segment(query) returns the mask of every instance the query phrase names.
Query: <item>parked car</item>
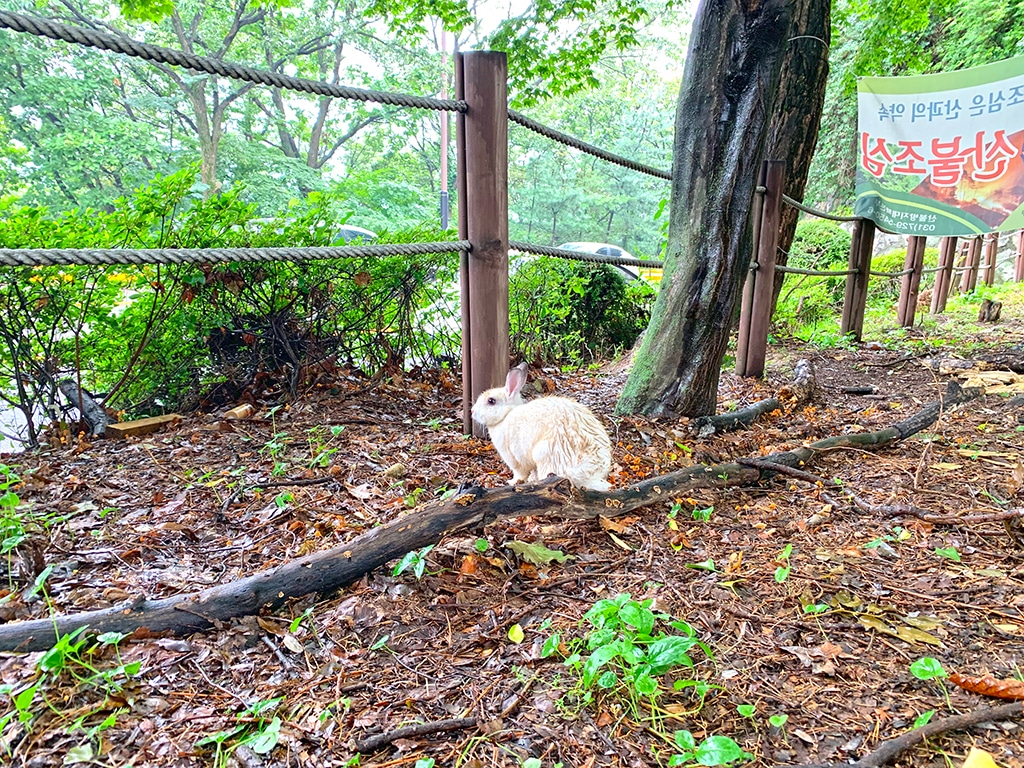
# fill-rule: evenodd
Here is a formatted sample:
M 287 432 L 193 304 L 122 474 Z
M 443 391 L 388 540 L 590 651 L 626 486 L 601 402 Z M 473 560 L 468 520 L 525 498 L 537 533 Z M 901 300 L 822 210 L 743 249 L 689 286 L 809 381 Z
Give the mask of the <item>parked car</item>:
M 605 243 L 587 242 L 568 242 L 557 246 L 562 249 L 582 252 L 593 253 L 599 255 L 620 258 L 636 258 L 629 252 L 621 247 Z M 662 269 L 643 268 L 631 265 L 614 265 L 629 280 L 634 280 L 642 278 L 651 283 L 659 283 L 662 276 Z
M 342 224 L 332 241 L 332 245 L 341 243 L 346 245 L 352 243 L 357 244 L 362 243 L 367 244 L 377 239 L 377 233 L 372 231 L 358 226 L 347 224 Z

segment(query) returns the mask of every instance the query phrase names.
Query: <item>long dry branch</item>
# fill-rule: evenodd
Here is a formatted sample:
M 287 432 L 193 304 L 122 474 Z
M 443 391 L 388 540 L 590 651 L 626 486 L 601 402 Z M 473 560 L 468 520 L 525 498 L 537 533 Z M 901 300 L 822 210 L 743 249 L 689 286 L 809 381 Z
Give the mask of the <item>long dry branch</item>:
M 792 768 L 879 768 L 887 764 L 903 753 L 923 742 L 930 737 L 957 730 L 962 730 L 986 722 L 996 722 L 1024 716 L 1024 705 L 1020 702 L 994 707 L 984 707 L 962 714 L 936 720 L 881 743 L 875 750 L 853 763 L 836 763 L 804 764 Z
M 313 593 L 330 593 L 409 552 L 439 541 L 445 533 L 484 526 L 501 519 L 524 516 L 554 516 L 579 519 L 614 516 L 671 499 L 693 489 L 752 485 L 773 473 L 736 462 L 709 466 L 695 466 L 646 480 L 606 493 L 573 489 L 565 479 L 551 478 L 537 484 L 489 489 L 472 486 L 442 501 L 433 502 L 329 550 L 312 554 L 239 580 L 197 592 L 153 600 L 141 598 L 106 609 L 0 626 L 0 650 L 45 650 L 60 637 L 86 625 L 93 632 L 185 633 L 204 630 L 233 618 L 275 610 L 290 600 Z M 760 457 L 769 463 L 795 467 L 811 461 L 816 454 L 840 447 L 882 448 L 931 426 L 945 409 L 982 394 L 980 389 L 963 390 L 952 383 L 946 396 L 903 421 L 876 432 L 831 437 L 791 450 Z

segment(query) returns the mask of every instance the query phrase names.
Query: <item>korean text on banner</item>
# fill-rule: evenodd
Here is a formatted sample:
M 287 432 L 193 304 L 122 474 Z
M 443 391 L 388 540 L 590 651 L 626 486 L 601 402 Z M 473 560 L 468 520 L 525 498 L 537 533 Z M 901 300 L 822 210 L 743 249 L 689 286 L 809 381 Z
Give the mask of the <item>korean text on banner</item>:
M 941 74 L 893 78 L 862 77 L 858 82 L 858 124 L 859 146 L 855 214 L 873 220 L 881 228 L 902 234 L 925 235 L 968 235 L 1024 228 L 1024 56 L 976 68 Z

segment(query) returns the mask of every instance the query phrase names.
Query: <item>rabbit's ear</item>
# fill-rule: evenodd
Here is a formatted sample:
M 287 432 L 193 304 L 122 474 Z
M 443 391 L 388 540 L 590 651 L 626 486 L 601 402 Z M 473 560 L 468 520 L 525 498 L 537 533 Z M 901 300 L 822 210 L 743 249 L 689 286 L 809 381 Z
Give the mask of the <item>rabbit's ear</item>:
M 508 372 L 506 380 L 506 391 L 509 398 L 514 397 L 526 382 L 527 372 L 520 365 Z

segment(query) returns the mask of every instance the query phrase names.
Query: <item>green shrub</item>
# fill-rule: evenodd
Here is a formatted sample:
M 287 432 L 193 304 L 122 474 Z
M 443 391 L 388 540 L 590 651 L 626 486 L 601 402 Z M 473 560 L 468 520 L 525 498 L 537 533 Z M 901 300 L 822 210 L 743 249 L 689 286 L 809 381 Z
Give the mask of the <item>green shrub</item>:
M 872 276 L 869 281 L 867 298 L 868 304 L 883 303 L 887 304 L 898 300 L 901 291 L 902 277 L 878 277 Z M 871 267 L 872 272 L 898 273 L 903 270 L 906 257 L 906 249 L 902 248 L 876 255 L 872 258 Z M 938 248 L 929 247 L 925 249 L 923 259 L 923 268 L 928 269 L 937 267 L 939 256 Z M 934 284 L 935 272 L 922 275 L 920 287 L 921 291 L 928 289 Z
M 772 320 L 778 331 L 805 337 L 807 329 L 836 320 L 844 298 L 846 277 L 842 276 L 818 277 L 792 274 L 785 277 Z M 807 219 L 798 224 L 787 262 L 787 266 L 825 271 L 839 271 L 847 268 L 851 234 L 834 222 L 821 219 Z
M 846 269 L 852 237 L 850 233 L 834 222 L 828 220 L 815 218 L 802 221 L 798 224 L 789 253 L 788 264 L 795 267 L 826 270 L 837 269 Z
M 513 264 L 510 288 L 510 318 L 513 348 L 529 360 L 578 364 L 617 353 L 632 346 L 647 324 L 656 291 L 643 280 L 627 281 L 622 272 L 613 266 L 544 257 L 539 257 L 518 265 Z
M 255 392 L 264 382 L 296 392 L 303 365 L 330 357 L 367 369 L 435 362 L 458 353 L 458 330 L 438 334 L 423 326 L 423 307 L 438 303 L 442 288 L 454 284 L 457 256 L 427 255 L 302 261 L 93 267 L 81 266 L 0 268 L 0 378 L 14 384 L 0 388 L 0 396 L 31 420 L 40 418 L 39 408 L 52 400 L 57 382 L 65 378 L 79 379 L 87 390 L 105 393 L 104 404 L 135 416 L 230 401 L 247 389 L 261 396 L 275 396 L 275 391 Z M 44 208 L 20 207 L 10 203 L 0 208 L 0 248 L 184 248 L 328 245 L 342 218 L 334 215 L 339 201 L 319 192 L 292 204 L 279 218 L 254 222 L 255 207 L 241 198 L 238 190 L 206 198 L 194 186 L 195 168 L 155 181 L 114 205 L 111 211 L 76 210 L 53 216 Z M 455 239 L 428 227 L 381 235 L 383 242 Z M 28 439 L 36 441 L 35 425 L 30 425 Z

